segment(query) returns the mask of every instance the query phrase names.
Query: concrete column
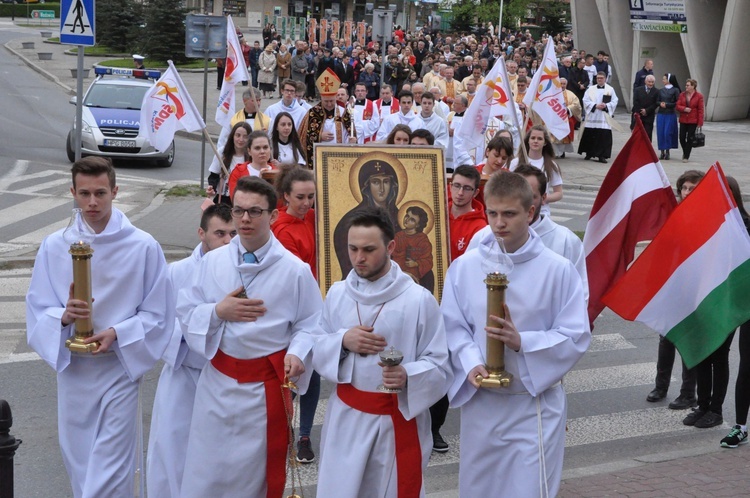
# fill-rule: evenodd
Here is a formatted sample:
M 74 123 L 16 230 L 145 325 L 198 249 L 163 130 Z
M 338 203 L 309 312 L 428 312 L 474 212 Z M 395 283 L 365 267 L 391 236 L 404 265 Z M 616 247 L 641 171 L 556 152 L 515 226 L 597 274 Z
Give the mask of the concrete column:
M 747 118 L 750 108 L 750 58 L 744 56 L 744 51 L 740 48 L 745 46 L 747 27 L 750 23 L 750 3 L 745 0 L 728 0 L 710 88 L 707 96 L 706 115 L 707 120 L 716 121 Z M 701 87 L 699 81 L 699 92 Z

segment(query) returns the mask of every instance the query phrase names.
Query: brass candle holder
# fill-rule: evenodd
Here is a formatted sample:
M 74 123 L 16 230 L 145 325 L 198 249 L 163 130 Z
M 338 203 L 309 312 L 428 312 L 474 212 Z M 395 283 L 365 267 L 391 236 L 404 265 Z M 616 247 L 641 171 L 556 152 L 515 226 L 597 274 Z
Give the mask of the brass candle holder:
M 74 323 L 74 336 L 66 340 L 65 346 L 72 352 L 81 354 L 91 353 L 97 350 L 101 344 L 97 341 L 87 343 L 83 342 L 94 335 L 92 311 L 91 260 L 94 251 L 90 246 L 94 238 L 94 232 L 88 225 L 82 215 L 80 208 L 74 208 L 71 220 L 63 235 L 64 240 L 70 244 L 69 252 L 72 258 L 73 270 L 73 298 L 79 300 L 87 302 L 90 312 L 88 318 L 77 318 Z
M 489 378 L 484 378 L 480 375 L 476 377 L 482 387 L 492 388 L 509 387 L 513 376 L 505 370 L 505 363 L 504 359 L 505 345 L 502 341 L 493 338 L 487 337 L 486 342 L 486 369 L 489 374 Z M 504 306 L 505 302 L 505 292 L 509 282 L 506 275 L 498 272 L 488 273 L 484 281 L 487 289 L 487 317 L 486 326 L 491 327 L 498 326 L 490 319 L 490 315 L 505 318 Z
M 485 283 L 487 292 L 486 321 L 487 327 L 497 327 L 497 324 L 489 317 L 496 316 L 505 319 L 505 292 L 509 283 L 507 275 L 513 270 L 513 263 L 505 250 L 502 238 L 496 237 L 496 243 L 489 246 L 482 247 L 482 268 L 486 273 Z M 508 387 L 513 379 L 513 375 L 505 370 L 505 345 L 502 341 L 487 336 L 486 341 L 486 362 L 485 367 L 489 375 L 486 379 L 479 374 L 476 379 L 480 386 L 486 388 L 493 388 Z

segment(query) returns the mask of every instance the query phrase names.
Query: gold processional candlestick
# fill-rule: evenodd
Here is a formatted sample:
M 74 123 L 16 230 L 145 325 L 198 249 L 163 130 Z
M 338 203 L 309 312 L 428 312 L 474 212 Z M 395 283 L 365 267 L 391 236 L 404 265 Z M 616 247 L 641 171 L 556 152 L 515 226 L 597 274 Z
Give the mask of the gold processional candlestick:
M 487 379 L 478 374 L 477 379 L 483 388 L 491 388 L 508 387 L 513 377 L 509 372 L 505 371 L 504 355 L 505 351 L 505 344 L 501 341 L 488 336 L 486 340 L 486 369 L 489 374 Z M 497 316 L 504 319 L 505 292 L 509 281 L 505 274 L 498 272 L 490 272 L 484 281 L 487 288 L 487 319 L 486 323 L 488 327 L 497 327 L 496 323 L 489 316 Z
M 66 340 L 66 347 L 75 353 L 90 353 L 97 350 L 101 344 L 97 341 L 85 344 L 84 340 L 94 336 L 92 311 L 91 259 L 94 252 L 89 243 L 93 241 L 94 233 L 83 217 L 79 208 L 74 208 L 70 223 L 63 234 L 64 240 L 70 244 L 69 252 L 72 256 L 74 289 L 72 298 L 87 302 L 90 312 L 88 318 L 79 318 L 75 320 L 74 325 L 75 332 L 73 337 Z

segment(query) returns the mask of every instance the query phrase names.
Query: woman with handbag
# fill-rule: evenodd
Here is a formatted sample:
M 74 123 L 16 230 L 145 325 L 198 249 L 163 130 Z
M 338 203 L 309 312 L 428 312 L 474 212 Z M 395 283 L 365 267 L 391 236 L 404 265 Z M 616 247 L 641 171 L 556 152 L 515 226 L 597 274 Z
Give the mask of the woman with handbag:
M 680 144 L 683 150 L 683 156 L 682 160 L 684 163 L 688 162 L 694 143 L 696 132 L 696 128 L 703 127 L 704 115 L 704 98 L 702 94 L 697 91 L 697 81 L 693 79 L 687 79 L 685 91 L 680 94 L 677 102 L 676 109 L 679 116 L 679 138 Z

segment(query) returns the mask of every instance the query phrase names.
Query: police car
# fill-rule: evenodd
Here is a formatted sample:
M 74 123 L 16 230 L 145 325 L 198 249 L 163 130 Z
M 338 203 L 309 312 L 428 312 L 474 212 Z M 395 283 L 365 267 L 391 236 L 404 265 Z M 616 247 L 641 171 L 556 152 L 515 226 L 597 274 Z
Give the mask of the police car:
M 157 165 L 163 167 L 170 167 L 174 159 L 175 146 L 174 141 L 166 151 L 157 151 L 139 131 L 140 110 L 144 95 L 160 76 L 160 71 L 97 67 L 95 71 L 96 77 L 85 94 L 83 104 L 81 143 L 82 156 L 94 155 L 120 159 L 156 161 Z M 66 151 L 69 161 L 75 161 L 75 119 L 67 138 Z M 76 96 L 70 99 L 70 104 L 76 104 Z

